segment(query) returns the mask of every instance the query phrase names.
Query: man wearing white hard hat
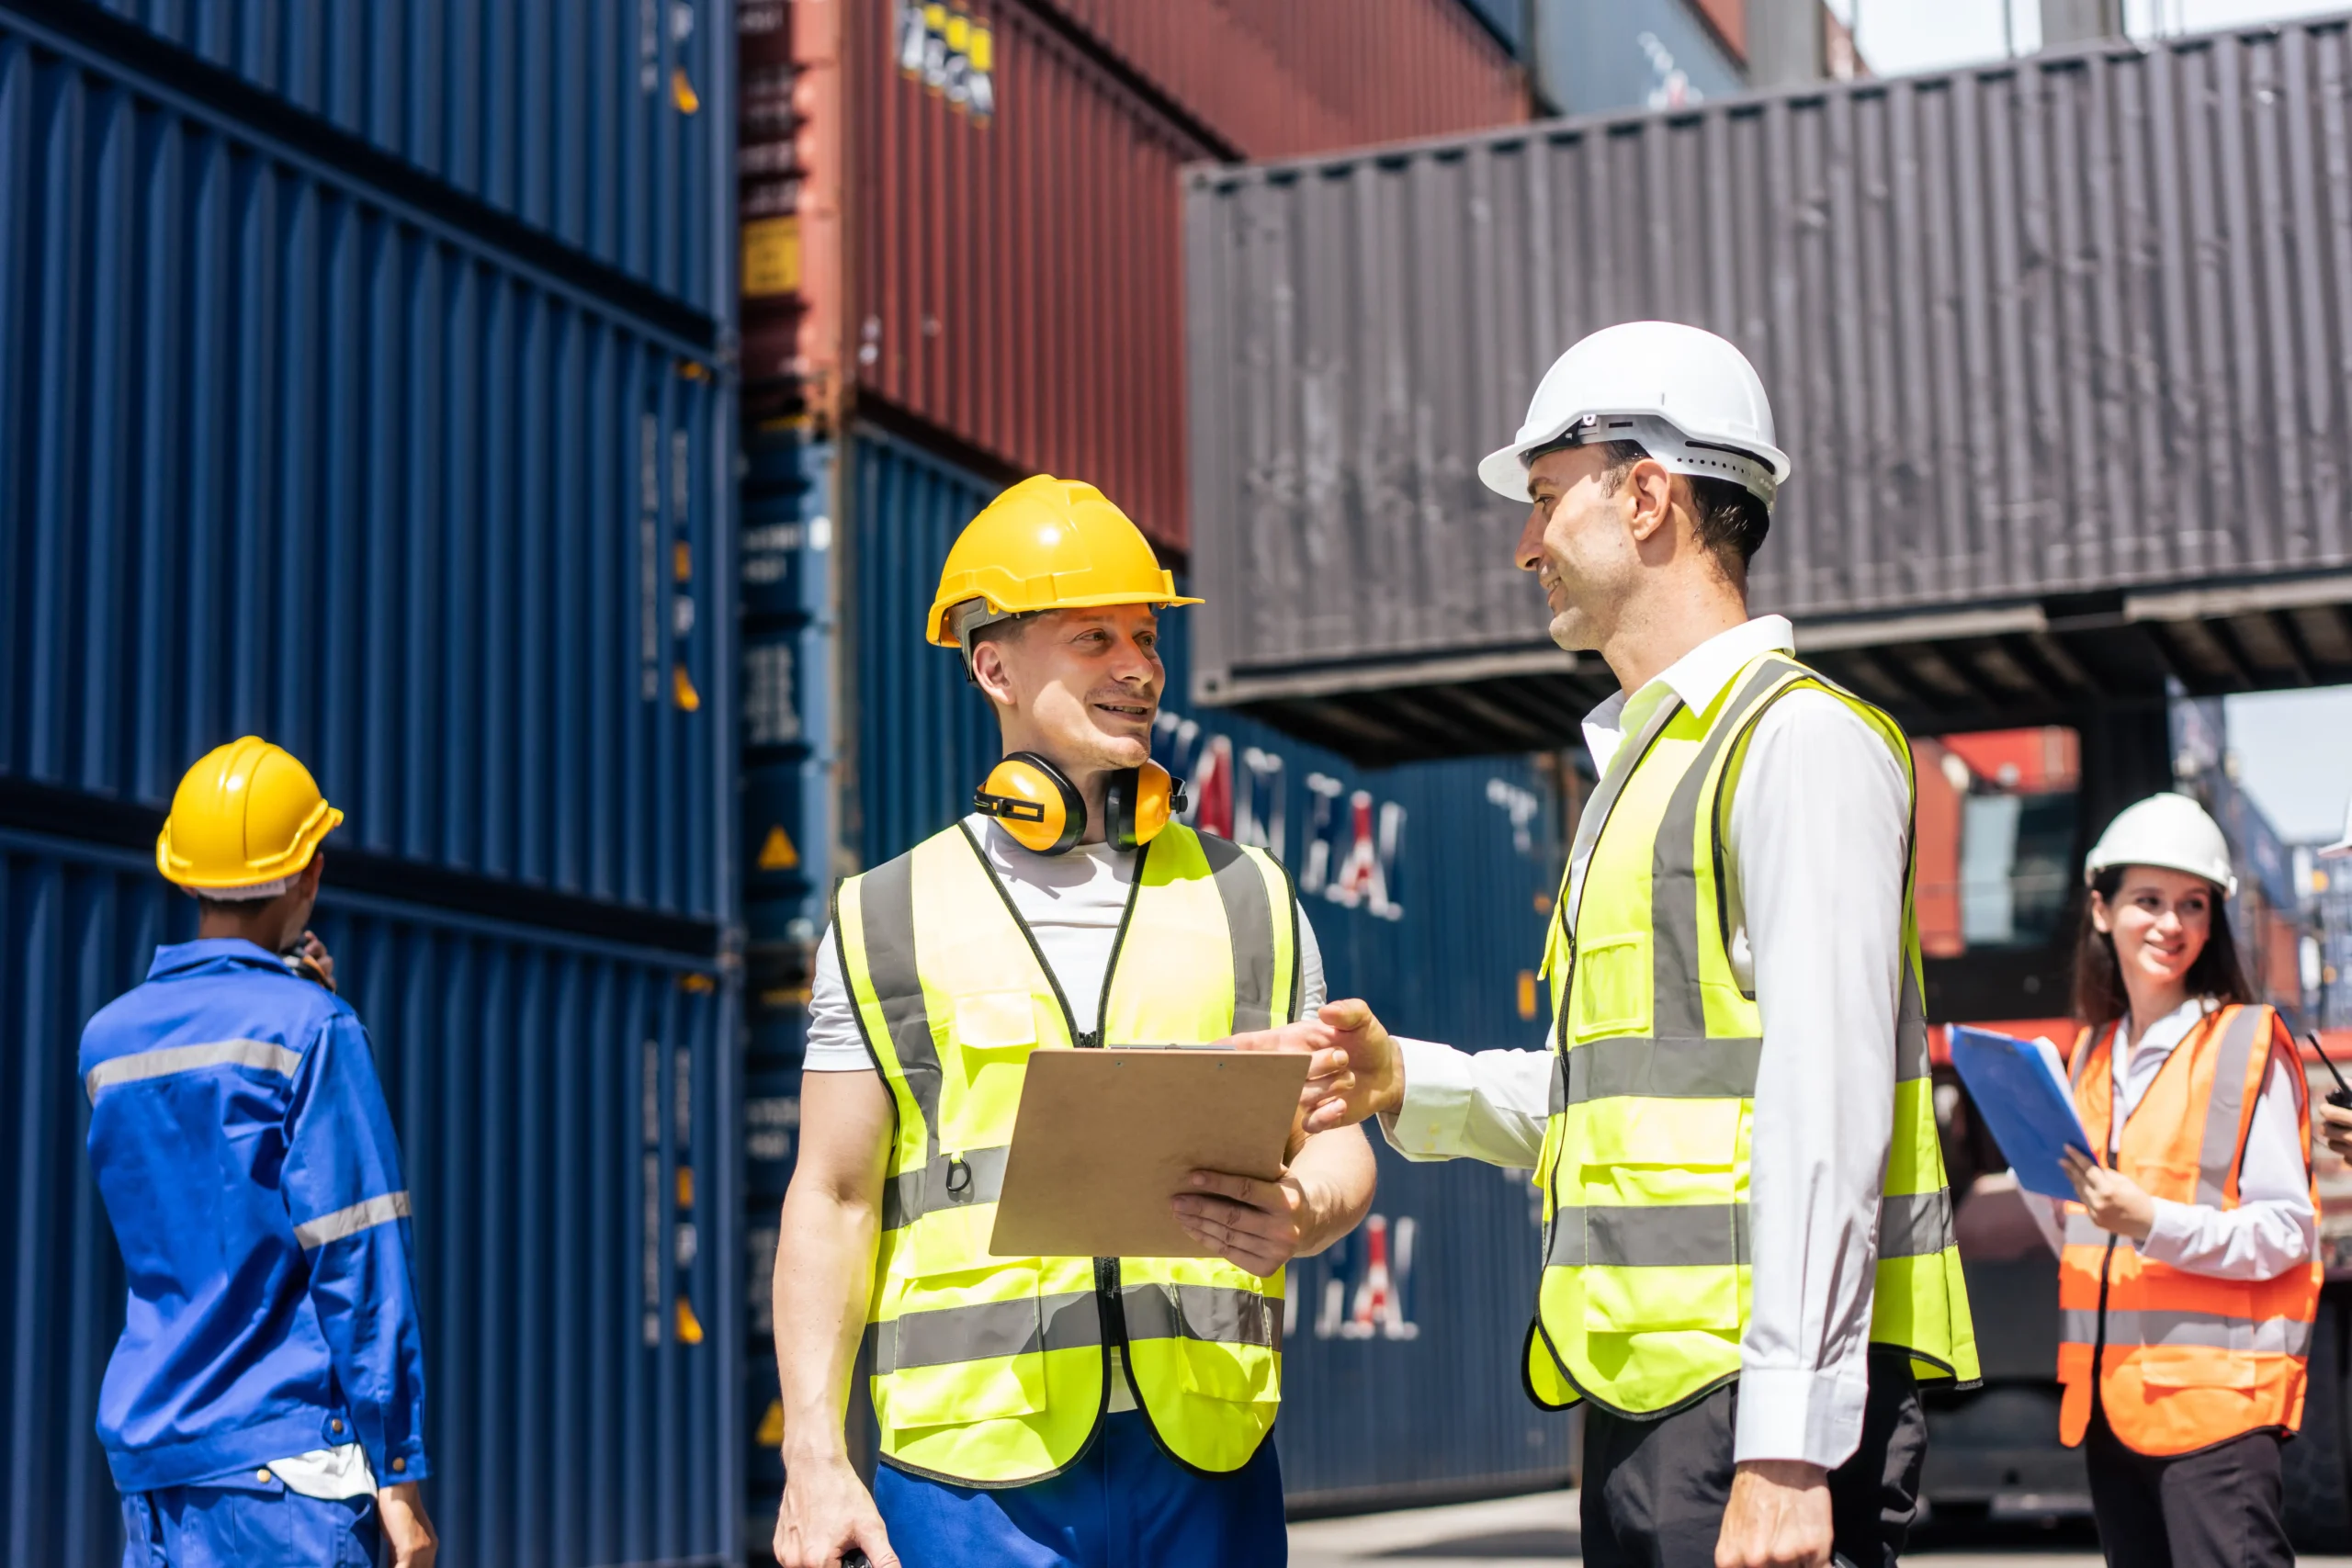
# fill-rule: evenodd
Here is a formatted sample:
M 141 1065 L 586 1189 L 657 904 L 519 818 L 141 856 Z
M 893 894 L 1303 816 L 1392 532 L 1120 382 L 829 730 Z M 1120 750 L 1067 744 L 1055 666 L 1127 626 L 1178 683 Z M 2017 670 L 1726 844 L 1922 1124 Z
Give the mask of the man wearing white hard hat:
M 1907 740 L 1890 718 L 1796 662 L 1789 622 L 1747 612 L 1746 574 L 1790 470 L 1759 377 L 1732 343 L 1691 326 L 1651 321 L 1612 326 L 1577 342 L 1545 374 L 1517 437 L 1478 466 L 1487 486 L 1530 507 L 1513 558 L 1543 586 L 1559 647 L 1599 650 L 1622 685 L 1583 725 L 1600 782 L 1580 822 L 1544 960 L 1555 1015 L 1545 1050 L 1479 1053 L 1392 1037 L 1365 1011 L 1347 1032 L 1355 1088 L 1314 1112 L 1315 1127 L 1378 1114 L 1392 1144 L 1416 1160 L 1466 1156 L 1534 1171 L 1544 1194 L 1544 1269 L 1523 1371 L 1539 1404 L 1587 1404 L 1581 1553 L 1594 1568 L 1763 1568 L 1845 1558 L 1862 1568 L 1892 1562 L 1915 1511 L 1925 1433 L 1917 1380 L 1973 1383 L 1978 1371 L 1932 1109 L 1909 850 L 1913 789 Z

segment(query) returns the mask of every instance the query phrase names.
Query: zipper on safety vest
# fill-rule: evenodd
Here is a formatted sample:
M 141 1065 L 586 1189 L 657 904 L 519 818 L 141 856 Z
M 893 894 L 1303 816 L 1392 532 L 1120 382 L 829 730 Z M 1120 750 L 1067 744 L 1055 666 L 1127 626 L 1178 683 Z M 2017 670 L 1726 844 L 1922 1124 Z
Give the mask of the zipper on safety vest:
M 1051 987 L 1076 1048 L 1102 1048 L 1107 1032 L 1107 1011 L 1114 980 L 1141 886 L 1150 846 L 1148 841 L 1137 847 L 1133 879 L 1105 968 L 1095 1031 L 1079 1032 L 1066 992 L 1028 926 L 967 825 L 958 821 L 966 838 Z M 1131 1367 L 1121 1290 L 1119 1260 L 1115 1258 L 1098 1258 L 1093 1260 L 1102 1337 L 1105 1347 L 1103 1407 L 1107 1410 L 1111 1392 L 1107 1380 L 1109 1352 L 1118 1350 L 1123 1368 Z M 1125 1372 L 1134 1393 L 1131 1370 Z

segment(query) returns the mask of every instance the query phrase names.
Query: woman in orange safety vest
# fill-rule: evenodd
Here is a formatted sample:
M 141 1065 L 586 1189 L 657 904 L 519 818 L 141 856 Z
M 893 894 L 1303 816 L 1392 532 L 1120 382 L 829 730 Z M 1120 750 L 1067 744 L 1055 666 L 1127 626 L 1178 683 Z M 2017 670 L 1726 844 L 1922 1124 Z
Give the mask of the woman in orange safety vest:
M 2274 1011 L 2253 1001 L 2222 905 L 2236 888 L 2222 831 L 2192 799 L 2165 793 L 2130 807 L 2104 833 L 2086 866 L 2089 895 L 2077 955 L 2075 1006 L 2084 1021 L 2070 1071 L 2077 1112 L 2106 1156 L 2066 1156 L 2078 1200 L 2039 1213 L 2060 1254 L 2062 1437 L 2086 1447 L 2094 1508 L 2110 1568 L 2242 1568 L 2293 1562 L 2282 1519 L 2280 1443 L 2301 1421 L 2307 1349 L 2319 1293 L 2308 1096 L 2292 1039 Z

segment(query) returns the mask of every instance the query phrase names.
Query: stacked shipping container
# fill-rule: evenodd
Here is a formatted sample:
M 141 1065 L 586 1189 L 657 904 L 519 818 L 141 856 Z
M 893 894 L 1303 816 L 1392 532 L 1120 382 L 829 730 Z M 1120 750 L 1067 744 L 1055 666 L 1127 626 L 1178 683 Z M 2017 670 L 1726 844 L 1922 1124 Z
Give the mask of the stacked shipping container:
M 119 1559 L 113 1494 L 90 1424 L 123 1302 L 119 1267 L 79 1146 L 86 1105 L 66 1065 L 84 1020 L 141 976 L 154 945 L 192 935 L 193 907 L 154 878 L 151 842 L 178 773 L 213 744 L 259 731 L 302 755 L 349 819 L 333 840 L 318 927 L 372 1036 L 407 1156 L 425 1307 L 433 1508 L 453 1559 L 525 1564 L 733 1562 L 739 1509 L 737 1169 L 721 1111 L 736 1101 L 738 995 L 725 954 L 736 913 L 733 618 L 709 585 L 732 581 L 735 402 L 721 365 L 728 80 L 722 39 L 678 4 L 640 39 L 638 7 L 203 8 L 0 4 L 0 938 L 17 1201 L 0 1223 L 9 1358 L 0 1364 L 0 1556 L 75 1566 Z
M 1006 470 L 1080 472 L 1097 480 L 1162 541 L 1182 546 L 1186 529 L 1179 171 L 1188 161 L 1301 152 L 1524 119 L 1526 91 L 1502 46 L 1453 0 L 1268 7 L 1219 0 L 1144 8 L 1090 0 L 993 0 L 968 7 L 897 0 L 798 0 L 745 6 L 746 60 L 761 59 L 742 152 L 746 189 L 777 223 L 747 234 L 746 378 L 805 378 L 822 410 L 837 413 L 847 402 Z

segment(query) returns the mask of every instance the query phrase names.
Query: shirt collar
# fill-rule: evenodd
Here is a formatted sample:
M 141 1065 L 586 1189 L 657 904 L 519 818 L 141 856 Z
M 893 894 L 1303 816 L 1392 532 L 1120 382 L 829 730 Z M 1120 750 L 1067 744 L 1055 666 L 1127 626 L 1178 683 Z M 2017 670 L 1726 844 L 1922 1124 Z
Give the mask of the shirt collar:
M 1583 731 L 1598 773 L 1604 775 L 1628 734 L 1637 730 L 1669 695 L 1695 712 L 1705 710 L 1742 669 L 1765 653 L 1794 651 L 1792 626 L 1785 617 L 1774 615 L 1756 617 L 1703 641 L 1630 695 L 1620 690 L 1597 706 L 1583 721 Z
M 259 965 L 274 969 L 283 969 L 279 960 L 256 944 L 242 938 L 205 939 L 157 947 L 147 977 L 151 979 L 214 964 Z

